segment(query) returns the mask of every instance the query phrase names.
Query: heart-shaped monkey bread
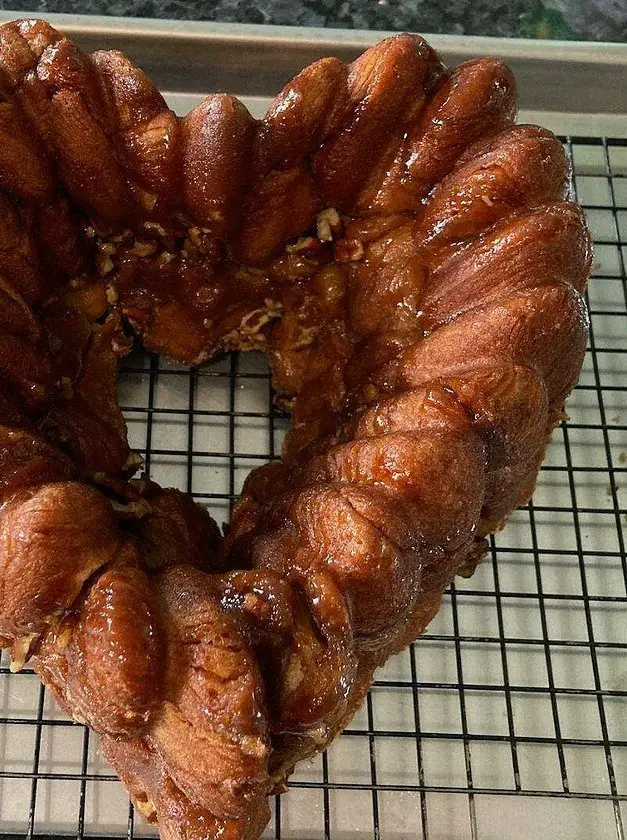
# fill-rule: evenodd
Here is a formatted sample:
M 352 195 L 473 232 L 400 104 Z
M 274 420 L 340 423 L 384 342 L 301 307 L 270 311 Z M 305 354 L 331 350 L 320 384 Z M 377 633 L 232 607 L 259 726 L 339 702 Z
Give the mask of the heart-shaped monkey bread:
M 422 633 L 456 572 L 470 573 L 486 549 L 485 537 L 530 496 L 546 444 L 581 369 L 588 318 L 581 295 L 591 267 L 590 240 L 581 210 L 567 199 L 570 170 L 561 144 L 548 130 L 514 125 L 515 93 L 511 72 L 497 59 L 474 59 L 449 72 L 422 38 L 404 35 L 387 39 L 348 66 L 333 58 L 318 61 L 290 82 L 260 121 L 228 95 L 212 95 L 182 119 L 174 115 L 143 73 L 117 51 L 86 54 L 44 22 L 22 20 L 0 28 L 0 635 L 16 669 L 30 660 L 63 709 L 101 734 L 102 749 L 127 786 L 137 810 L 169 840 L 258 838 L 268 818 L 267 794 L 280 789 L 296 761 L 324 748 L 349 720 L 370 686 L 374 669 Z M 207 513 L 184 495 L 132 477 L 140 460 L 130 452 L 115 392 L 119 361 L 136 335 L 145 347 L 182 362 L 198 365 L 220 349 L 265 349 L 271 361 L 274 385 L 291 405 L 293 422 L 280 462 L 253 471 L 246 484 L 225 540 Z

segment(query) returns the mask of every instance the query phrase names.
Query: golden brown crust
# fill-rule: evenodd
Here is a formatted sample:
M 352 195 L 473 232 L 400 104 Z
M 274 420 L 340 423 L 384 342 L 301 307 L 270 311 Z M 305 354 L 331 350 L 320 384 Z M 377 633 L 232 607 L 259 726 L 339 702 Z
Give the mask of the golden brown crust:
M 59 704 L 76 719 L 112 736 L 134 737 L 145 728 L 161 692 L 163 648 L 155 598 L 146 575 L 139 567 L 139 557 L 133 545 L 129 544 L 121 547 L 111 564 L 99 575 L 70 614 L 48 632 L 37 651 L 37 668 L 43 681 L 50 687 Z
M 234 97 L 215 93 L 179 120 L 143 73 L 119 52 L 84 53 L 43 21 L 19 21 L 0 27 L 0 471 L 0 634 L 18 668 L 29 657 L 66 712 L 94 727 L 138 809 L 169 840 L 255 840 L 268 817 L 267 794 L 280 788 L 296 761 L 326 746 L 348 721 L 368 690 L 374 669 L 423 631 L 455 573 L 471 574 L 493 530 L 530 494 L 549 437 L 582 365 L 588 320 L 582 297 L 591 262 L 590 241 L 582 211 L 566 200 L 570 172 L 562 146 L 551 133 L 533 126 L 514 126 L 515 86 L 509 70 L 496 59 L 476 59 L 448 72 L 424 40 L 406 34 L 385 40 L 349 65 L 327 58 L 301 71 L 257 122 Z M 264 349 L 270 357 L 275 385 L 291 405 L 293 422 L 280 463 L 259 468 L 246 482 L 225 540 L 209 516 L 181 493 L 129 478 L 140 462 L 129 450 L 114 387 L 120 357 L 130 350 L 132 329 L 150 349 L 187 363 L 202 363 L 218 349 Z

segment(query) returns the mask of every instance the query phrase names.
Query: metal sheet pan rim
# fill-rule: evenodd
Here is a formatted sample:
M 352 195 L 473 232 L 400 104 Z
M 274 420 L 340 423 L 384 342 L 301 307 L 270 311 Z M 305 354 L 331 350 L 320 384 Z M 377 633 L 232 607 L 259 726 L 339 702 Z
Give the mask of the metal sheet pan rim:
M 300 69 L 320 58 L 332 54 L 345 61 L 352 61 L 363 49 L 390 33 L 376 31 L 319 29 L 173 20 L 77 15 L 40 15 L 73 37 L 85 51 L 116 48 L 124 52 L 147 73 L 161 91 L 201 97 L 213 92 L 229 92 L 241 98 L 273 98 Z M 616 137 L 627 136 L 627 105 L 624 95 L 627 84 L 627 44 L 556 42 L 426 34 L 427 38 L 450 67 L 478 55 L 490 55 L 503 58 L 510 66 L 518 82 L 520 109 L 525 112 L 568 116 L 569 129 L 560 133 L 586 134 L 599 132 Z M 2 10 L 0 22 L 30 15 L 23 12 Z M 585 115 L 580 124 L 578 114 Z
M 16 19 L 43 18 L 58 28 L 75 35 L 110 36 L 114 34 L 138 38 L 162 36 L 171 41 L 179 39 L 212 42 L 254 42 L 260 45 L 280 42 L 286 46 L 314 45 L 317 49 L 331 51 L 336 47 L 360 49 L 395 33 L 390 31 L 356 30 L 307 27 L 225 23 L 204 21 L 50 13 L 30 14 L 23 10 L 0 10 L 0 23 Z M 483 36 L 467 36 L 420 32 L 439 52 L 470 55 L 498 55 L 506 60 L 516 58 L 552 62 L 557 60 L 576 63 L 617 65 L 627 67 L 627 44 L 604 42 L 534 40 L 517 38 L 499 38 Z

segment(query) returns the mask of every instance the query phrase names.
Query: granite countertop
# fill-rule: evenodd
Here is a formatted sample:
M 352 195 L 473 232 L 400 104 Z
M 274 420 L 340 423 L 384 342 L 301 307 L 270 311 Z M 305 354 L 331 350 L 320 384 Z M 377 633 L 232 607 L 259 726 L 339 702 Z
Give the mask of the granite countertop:
M 619 41 L 627 41 L 627 0 L 445 0 L 313 0 L 0 0 L 0 8 L 32 13 L 75 13 L 268 24 L 444 33 L 536 38 Z

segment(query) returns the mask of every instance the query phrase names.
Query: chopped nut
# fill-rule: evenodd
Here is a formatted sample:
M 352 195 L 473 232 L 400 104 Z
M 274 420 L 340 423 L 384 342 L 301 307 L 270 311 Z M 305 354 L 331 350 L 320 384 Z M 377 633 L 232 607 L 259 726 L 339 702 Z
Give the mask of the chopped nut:
M 96 262 L 99 272 L 101 276 L 105 276 L 109 273 L 114 269 L 114 264 L 109 255 L 105 253 L 101 254 L 99 253 L 96 258 Z
M 482 194 L 481 199 L 487 206 L 491 207 L 494 205 L 494 201 L 488 196 L 487 195 L 483 195 Z
M 157 195 L 144 190 L 136 186 L 136 192 L 139 198 L 139 200 L 143 208 L 149 211 L 153 210 L 154 207 L 157 201 L 158 196 Z
M 294 244 L 286 246 L 286 251 L 289 253 L 294 253 L 299 254 L 315 250 L 317 250 L 319 246 L 319 242 L 315 237 L 310 236 L 299 238 Z
M 115 304 L 118 300 L 118 295 L 117 291 L 114 286 L 110 285 L 106 287 L 105 293 L 107 301 L 111 305 Z
M 266 324 L 273 319 L 279 317 L 282 307 L 279 302 L 275 302 L 270 299 L 265 299 L 265 308 L 260 308 L 253 310 L 245 315 L 241 321 L 239 329 L 244 333 L 256 333 Z M 258 320 L 254 323 L 253 320 L 259 314 Z
M 318 214 L 316 222 L 316 227 L 318 239 L 323 242 L 328 242 L 333 240 L 334 236 L 340 232 L 341 223 L 339 214 L 335 208 L 330 207 Z
M 205 234 L 210 233 L 209 229 L 205 228 L 193 227 L 188 229 L 188 236 L 192 243 L 198 247 L 202 246 L 202 236 Z
M 220 343 L 225 350 L 258 350 L 266 346 L 266 336 L 260 331 L 267 323 L 280 316 L 283 307 L 280 302 L 266 298 L 264 307 L 247 312 L 242 319 L 240 325 L 226 334 L 222 339 Z
M 135 241 L 133 245 L 132 252 L 139 257 L 149 257 L 156 253 L 157 249 L 157 244 L 153 241 L 143 242 L 145 241 Z
M 224 350 L 239 350 L 244 352 L 263 349 L 267 342 L 266 336 L 261 332 L 242 332 L 237 329 L 233 329 L 221 339 L 221 344 Z
M 184 257 L 193 260 L 197 259 L 201 256 L 208 259 L 213 262 L 219 260 L 221 255 L 221 246 L 216 236 L 212 234 L 210 230 L 206 228 L 196 227 L 188 228 L 188 234 L 183 243 L 183 249 L 182 253 Z
M 328 221 L 324 218 L 319 217 L 316 224 L 318 239 L 321 241 L 326 242 L 331 241 L 333 237 L 331 227 Z
M 146 221 L 143 226 L 147 230 L 153 230 L 160 236 L 166 236 L 166 231 L 163 226 L 155 222 L 150 221 Z
M 277 316 L 273 313 L 261 311 L 261 314 L 258 320 L 251 325 L 249 321 L 245 319 L 246 323 L 243 321 L 240 328 L 244 334 L 256 335 L 261 329 L 264 326 Z M 255 313 L 251 313 L 252 316 Z

